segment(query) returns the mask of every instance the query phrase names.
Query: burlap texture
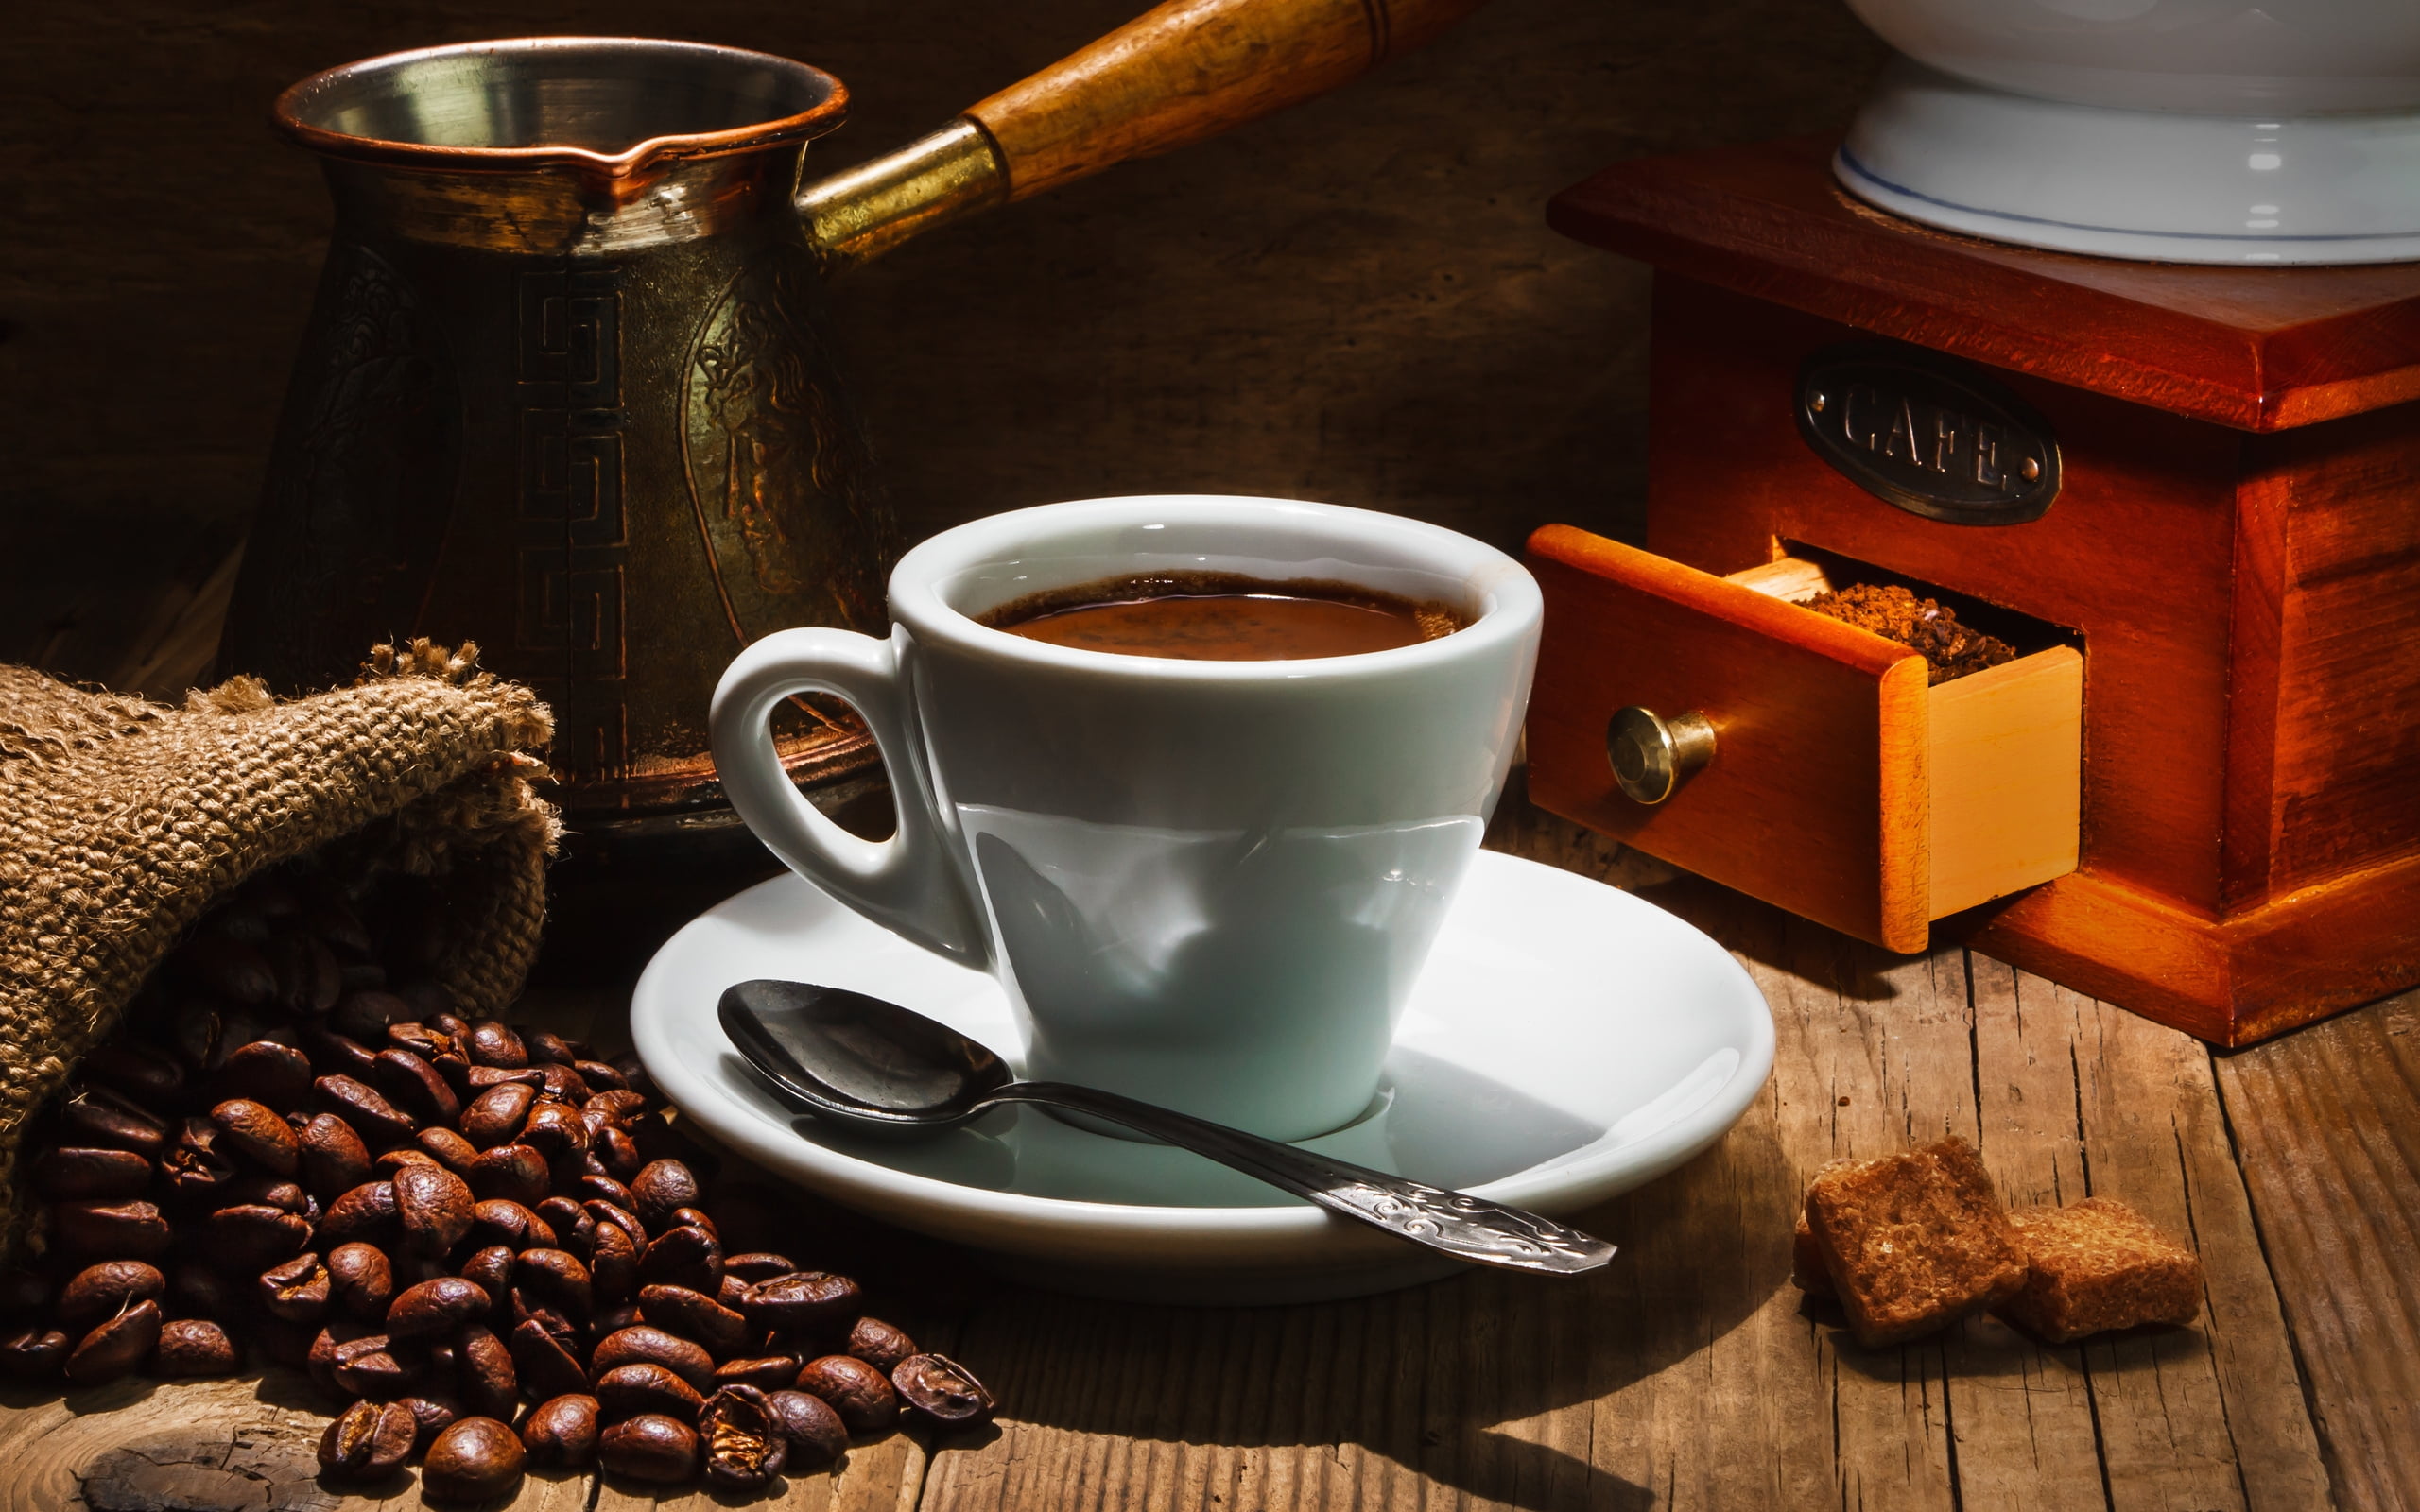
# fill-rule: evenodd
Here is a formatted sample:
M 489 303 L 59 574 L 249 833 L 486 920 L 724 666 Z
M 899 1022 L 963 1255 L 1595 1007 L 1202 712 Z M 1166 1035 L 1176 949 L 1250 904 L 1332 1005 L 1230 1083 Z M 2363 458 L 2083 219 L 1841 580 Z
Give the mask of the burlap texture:
M 26 1126 L 85 1053 L 110 1032 L 144 979 L 214 902 L 255 873 L 316 850 L 343 877 L 385 869 L 445 878 L 450 954 L 439 976 L 467 1015 L 496 1013 L 515 997 L 537 947 L 544 916 L 544 867 L 560 831 L 553 810 L 531 790 L 552 721 L 532 692 L 476 671 L 475 646 L 458 656 L 418 641 L 402 653 L 379 646 L 355 685 L 281 703 L 248 677 L 189 695 L 182 708 L 73 688 L 25 667 L 0 666 L 0 1245 L 18 1230 L 13 1167 Z

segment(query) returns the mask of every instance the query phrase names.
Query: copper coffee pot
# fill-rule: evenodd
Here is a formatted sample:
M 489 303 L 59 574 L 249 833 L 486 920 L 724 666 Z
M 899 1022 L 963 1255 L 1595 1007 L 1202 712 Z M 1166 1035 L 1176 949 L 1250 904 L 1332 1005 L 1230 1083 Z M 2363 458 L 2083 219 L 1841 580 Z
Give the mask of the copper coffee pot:
M 344 681 L 372 643 L 404 635 L 478 644 L 486 666 L 537 688 L 556 711 L 558 794 L 576 827 L 657 833 L 723 811 L 707 747 L 705 711 L 717 676 L 741 645 L 778 627 L 815 623 L 880 630 L 885 576 L 901 542 L 824 332 L 823 282 L 933 227 L 1139 156 L 1166 151 L 1332 88 L 1442 29 L 1478 0 L 1173 0 L 902 149 L 800 189 L 805 144 L 841 123 L 847 91 L 821 70 L 752 51 L 663 41 L 557 38 L 457 44 L 372 59 L 311 77 L 280 96 L 277 129 L 322 157 L 337 216 L 221 649 L 221 664 L 287 691 Z M 802 780 L 873 759 L 854 719 L 800 706 L 782 740 L 786 761 Z

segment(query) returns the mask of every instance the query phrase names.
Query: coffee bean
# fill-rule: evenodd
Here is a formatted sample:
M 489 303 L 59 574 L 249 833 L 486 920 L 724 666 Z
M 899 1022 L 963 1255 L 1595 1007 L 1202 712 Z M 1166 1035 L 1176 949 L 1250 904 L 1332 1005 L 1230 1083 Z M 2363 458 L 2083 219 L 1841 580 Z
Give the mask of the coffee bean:
M 260 1103 L 245 1099 L 231 1099 L 217 1104 L 209 1115 L 236 1154 L 271 1172 L 290 1177 L 299 1167 L 299 1147 L 295 1132 L 281 1115 Z
M 458 1277 L 441 1277 L 412 1285 L 394 1296 L 384 1320 L 388 1333 L 395 1339 L 425 1337 L 448 1333 L 488 1312 L 492 1300 L 488 1293 L 475 1283 Z
M 460 1381 L 465 1400 L 475 1413 L 484 1416 L 510 1418 L 517 1409 L 519 1395 L 518 1373 L 507 1344 L 484 1324 L 466 1324 L 457 1338 Z
M 856 1320 L 842 1351 L 864 1361 L 886 1372 L 894 1371 L 901 1362 L 919 1352 L 912 1339 L 902 1331 L 879 1319 L 867 1316 Z
M 461 1178 L 437 1165 L 410 1166 L 398 1170 L 391 1180 L 405 1246 L 424 1255 L 438 1256 L 449 1251 L 468 1234 L 475 1203 L 471 1189 Z
M 386 1253 L 372 1244 L 355 1241 L 340 1244 L 328 1250 L 324 1263 L 329 1279 L 332 1303 L 352 1315 L 370 1323 L 383 1320 L 394 1293 L 392 1267 Z
M 589 1131 L 577 1111 L 564 1103 L 549 1100 L 534 1104 L 518 1139 L 538 1151 L 552 1167 L 587 1152 L 590 1143 Z
M 392 1470 L 404 1464 L 418 1437 L 419 1424 L 410 1409 L 396 1401 L 382 1403 L 366 1400 L 354 1402 L 327 1427 L 320 1445 L 317 1456 L 324 1473 L 335 1479 L 370 1480 Z
M 608 1174 L 618 1179 L 631 1179 L 643 1166 L 644 1158 L 637 1143 L 629 1133 L 610 1125 L 596 1133 L 586 1158 L 594 1160 Z
M 550 1172 L 544 1157 L 528 1144 L 505 1143 L 481 1151 L 466 1176 L 471 1191 L 482 1198 L 500 1198 L 533 1207 L 546 1196 Z
M 477 1148 L 453 1128 L 433 1126 L 421 1129 L 415 1137 L 419 1147 L 438 1162 L 459 1176 L 466 1176 L 478 1152 Z
M 847 1355 L 829 1355 L 807 1362 L 798 1376 L 795 1386 L 829 1403 L 853 1434 L 879 1434 L 894 1427 L 899 1412 L 897 1396 L 890 1377 L 865 1362 Z
M 806 1332 L 838 1327 L 842 1320 L 857 1312 L 862 1294 L 855 1281 L 847 1277 L 821 1271 L 803 1271 L 763 1281 L 752 1288 L 742 1311 L 751 1322 L 762 1327 L 791 1332 Z
M 371 1179 L 372 1168 L 367 1148 L 349 1124 L 332 1114 L 323 1113 L 311 1117 L 298 1133 L 298 1173 L 306 1190 L 327 1202 Z
M 611 1125 L 623 1128 L 627 1132 L 630 1123 L 643 1114 L 647 1101 L 637 1093 L 624 1090 L 596 1092 L 582 1103 L 582 1112 L 598 1114 Z
M 399 1199 L 392 1181 L 366 1181 L 345 1191 L 327 1208 L 318 1228 L 320 1238 L 335 1244 L 360 1242 L 385 1246 L 397 1239 L 401 1233 Z
M 375 1084 L 394 1104 L 424 1124 L 449 1125 L 460 1117 L 461 1105 L 454 1091 L 426 1059 L 407 1050 L 390 1048 L 377 1053 L 372 1075 Z
M 163 1378 L 200 1378 L 231 1375 L 240 1367 L 241 1358 L 233 1343 L 218 1323 L 204 1319 L 178 1319 L 163 1323 L 154 1351 L 152 1370 Z
M 520 1131 L 537 1096 L 535 1088 L 526 1083 L 513 1082 L 493 1087 L 475 1095 L 459 1114 L 462 1135 L 482 1151 L 510 1142 Z
M 458 1043 L 452 1035 L 432 1025 L 415 1022 L 389 1022 L 385 1032 L 386 1042 L 392 1047 L 409 1051 L 431 1062 L 448 1056 L 460 1055 Z
M 199 934 L 177 950 L 171 963 L 199 988 L 216 998 L 245 1006 L 266 1006 L 274 1001 L 278 988 L 277 974 L 261 948 L 224 934 Z
M 172 1195 L 188 1206 L 225 1205 L 218 1194 L 234 1180 L 239 1172 L 231 1148 L 223 1148 L 224 1135 L 218 1125 L 207 1118 L 192 1118 L 182 1121 L 177 1139 L 160 1158 L 159 1168 Z
M 36 1191 L 48 1198 L 120 1200 L 138 1196 L 148 1187 L 153 1171 L 152 1161 L 129 1150 L 82 1147 L 61 1147 L 44 1151 L 34 1162 L 31 1172 Z
M 112 1040 L 92 1048 L 76 1066 L 78 1077 L 99 1083 L 140 1105 L 150 1107 L 173 1106 L 184 1083 L 185 1070 L 173 1060 L 138 1046 Z
M 701 1393 L 714 1389 L 713 1363 L 705 1348 L 649 1325 L 641 1324 L 619 1330 L 598 1341 L 591 1360 L 591 1373 L 598 1376 L 623 1364 L 650 1363 L 669 1368 Z
M 729 1359 L 717 1366 L 716 1377 L 718 1383 L 753 1385 L 769 1392 L 790 1388 L 805 1360 L 797 1354 L 777 1353 L 767 1355 Z
M 407 1166 L 442 1167 L 442 1163 L 415 1144 L 389 1149 L 379 1154 L 372 1161 L 373 1171 L 379 1177 L 390 1179 L 395 1172 Z
M 304 896 L 296 918 L 300 926 L 343 954 L 358 960 L 372 954 L 371 936 L 358 916 L 342 899 L 324 891 Z
M 259 1270 L 296 1254 L 312 1241 L 314 1226 L 300 1216 L 265 1204 L 240 1204 L 219 1209 L 210 1214 L 207 1232 L 214 1261 L 239 1272 Z
M 643 1414 L 605 1428 L 599 1435 L 597 1459 L 606 1471 L 636 1480 L 663 1484 L 676 1484 L 692 1480 L 699 1470 L 700 1442 L 694 1429 L 673 1418 L 658 1414 Z
M 577 1202 L 568 1197 L 559 1195 L 549 1197 L 535 1208 L 534 1212 L 557 1236 L 556 1246 L 567 1249 L 587 1261 L 591 1260 L 595 1240 L 596 1223 Z
M 898 1395 L 908 1405 L 938 1425 L 948 1427 L 988 1420 L 996 1406 L 994 1397 L 969 1371 L 947 1357 L 933 1353 L 917 1353 L 897 1364 L 890 1374 Z
M 508 1069 L 525 1068 L 531 1064 L 528 1053 L 519 1035 L 504 1023 L 493 1020 L 481 1020 L 473 1023 L 463 1045 L 464 1054 L 475 1065 Z
M 458 1275 L 480 1286 L 497 1305 L 491 1309 L 490 1318 L 499 1327 L 508 1327 L 512 1320 L 502 1304 L 509 1299 L 512 1284 L 514 1252 L 504 1245 L 488 1245 L 475 1250 L 462 1263 Z
M 674 1371 L 659 1364 L 642 1362 L 618 1366 L 598 1375 L 593 1391 L 599 1403 L 602 1420 L 612 1422 L 645 1413 L 659 1413 L 692 1422 L 704 1400 L 703 1395 Z
M 466 1415 L 463 1404 L 449 1395 L 434 1391 L 416 1393 L 396 1399 L 395 1403 L 412 1413 L 416 1427 L 415 1452 L 424 1448 L 446 1427 Z
M 608 1062 L 623 1078 L 628 1089 L 650 1103 L 658 1099 L 658 1092 L 643 1063 L 634 1052 L 624 1052 L 607 1058 Z
M 95 1386 L 115 1381 L 139 1369 L 153 1351 L 161 1333 L 163 1316 L 157 1302 L 147 1298 L 133 1302 L 90 1330 L 67 1355 L 64 1367 L 68 1382 L 78 1386 Z
M 587 1393 L 591 1387 L 587 1373 L 566 1343 L 533 1318 L 516 1324 L 507 1341 L 521 1383 L 542 1397 Z
M 41 1381 L 58 1373 L 75 1342 L 65 1332 L 36 1322 L 0 1331 L 0 1373 L 19 1382 Z
M 541 1074 L 534 1068 L 499 1068 L 477 1065 L 464 1061 L 458 1078 L 462 1090 L 472 1097 L 502 1085 L 518 1085 L 529 1088 L 534 1098 L 542 1083 Z
M 728 1355 L 742 1349 L 752 1332 L 747 1318 L 693 1289 L 673 1285 L 651 1284 L 641 1287 L 638 1297 L 642 1318 L 648 1323 L 699 1342 L 716 1355 Z
M 809 1393 L 792 1388 L 769 1393 L 769 1407 L 790 1447 L 789 1463 L 796 1469 L 814 1469 L 837 1460 L 848 1446 L 848 1430 L 829 1404 Z
M 314 1075 L 312 1060 L 302 1049 L 267 1040 L 258 1040 L 239 1046 L 225 1057 L 211 1080 L 213 1091 L 219 1099 L 246 1099 L 262 1104 L 284 1115 L 301 1108 L 308 1098 Z
M 647 1246 L 641 1257 L 640 1276 L 643 1282 L 684 1286 L 710 1296 L 718 1292 L 722 1270 L 720 1244 L 704 1229 L 682 1226 L 664 1232 Z
M 414 1121 L 370 1086 L 351 1075 L 323 1075 L 313 1082 L 314 1096 L 321 1109 L 335 1114 L 349 1124 L 370 1148 L 384 1148 L 409 1139 L 417 1126 Z
M 515 1282 L 575 1320 L 587 1318 L 593 1310 L 592 1278 L 588 1269 L 576 1256 L 556 1247 L 533 1247 L 523 1250 L 514 1260 Z
M 306 1253 L 263 1271 L 258 1280 L 259 1297 L 266 1309 L 275 1316 L 299 1324 L 317 1323 L 327 1311 L 333 1291 L 333 1274 L 318 1256 Z
M 309 1055 L 314 1070 L 320 1074 L 339 1074 L 365 1079 L 374 1074 L 375 1060 L 373 1050 L 359 1040 L 318 1023 L 305 1023 L 300 1031 L 302 1045 Z
M 174 1242 L 173 1231 L 156 1205 L 144 1199 L 111 1202 L 72 1200 L 56 1203 L 52 1210 L 52 1235 L 68 1260 L 87 1262 L 110 1259 L 157 1260 L 166 1253 Z
M 334 1352 L 333 1376 L 337 1386 L 345 1393 L 385 1402 L 408 1392 L 424 1371 L 406 1352 L 395 1349 L 390 1336 L 377 1332 L 337 1346 Z
M 532 1410 L 521 1427 L 521 1436 L 532 1465 L 571 1469 L 583 1468 L 595 1458 L 599 1433 L 599 1404 L 594 1396 L 579 1393 L 552 1397 Z
M 289 1013 L 315 1015 L 328 1013 L 342 995 L 343 982 L 340 963 L 323 943 L 308 935 L 296 933 L 275 936 L 262 950 L 272 969 L 276 984 L 275 1004 Z
M 350 1318 L 333 1317 L 309 1339 L 302 1366 L 320 1390 L 329 1396 L 341 1397 L 346 1396 L 334 1374 L 338 1351 L 346 1345 L 373 1332 L 372 1326 Z
M 414 1013 L 410 1004 L 403 997 L 393 992 L 372 989 L 356 989 L 341 995 L 327 1017 L 328 1027 L 337 1033 L 365 1043 L 374 1043 L 382 1040 L 389 1023 L 412 1020 Z
M 700 1229 L 717 1242 L 718 1247 L 722 1242 L 719 1228 L 711 1216 L 699 1208 L 684 1207 L 676 1210 L 669 1215 L 666 1228 L 688 1227 Z
M 543 1065 L 531 1068 L 540 1075 L 538 1085 L 544 1098 L 563 1103 L 577 1116 L 578 1107 L 593 1093 L 584 1079 L 569 1066 Z
M 254 1205 L 268 1206 L 309 1219 L 317 1213 L 316 1205 L 299 1183 L 279 1177 L 274 1173 L 242 1172 L 221 1187 L 214 1199 L 216 1206 Z
M 120 1312 L 135 1301 L 162 1298 L 166 1290 L 166 1279 L 160 1270 L 143 1261 L 120 1260 L 95 1263 L 77 1273 L 60 1291 L 57 1304 L 57 1318 L 61 1326 L 79 1334 Z
M 470 1242 L 480 1246 L 502 1245 L 516 1252 L 530 1247 L 556 1247 L 556 1236 L 551 1226 L 526 1205 L 506 1199 L 487 1199 L 475 1204 Z
M 724 1264 L 726 1279 L 735 1278 L 744 1283 L 755 1283 L 794 1273 L 800 1269 L 787 1257 L 775 1253 L 758 1251 L 727 1256 Z
M 579 1057 L 569 1042 L 550 1031 L 524 1027 L 518 1031 L 526 1050 L 528 1065 L 535 1066 L 552 1064 L 569 1066 Z
M 639 1201 L 639 1220 L 651 1228 L 670 1228 L 679 1219 L 673 1219 L 674 1207 L 697 1207 L 697 1177 L 679 1161 L 648 1161 L 630 1182 L 630 1195 Z
M 572 1068 L 592 1090 L 593 1093 L 628 1091 L 628 1084 L 622 1074 L 611 1064 L 592 1058 L 581 1057 L 571 1062 Z
M 71 1096 L 61 1108 L 60 1121 L 76 1144 L 130 1151 L 148 1160 L 157 1160 L 165 1150 L 171 1134 L 166 1123 L 106 1089 L 87 1088 Z
M 614 1202 L 609 1198 L 590 1197 L 583 1202 L 582 1207 L 599 1224 L 612 1223 L 623 1228 L 639 1252 L 643 1252 L 648 1241 L 648 1230 L 627 1205 Z M 583 1189 L 588 1184 L 583 1180 Z
M 725 1491 L 743 1491 L 760 1488 L 784 1469 L 788 1443 L 765 1392 L 752 1385 L 721 1387 L 700 1409 L 698 1422 L 709 1485 Z

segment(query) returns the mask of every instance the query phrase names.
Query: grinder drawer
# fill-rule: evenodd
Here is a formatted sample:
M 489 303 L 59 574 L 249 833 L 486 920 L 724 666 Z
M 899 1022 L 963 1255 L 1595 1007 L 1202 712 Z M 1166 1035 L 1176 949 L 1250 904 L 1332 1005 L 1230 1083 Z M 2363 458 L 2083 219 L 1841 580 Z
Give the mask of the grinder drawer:
M 1528 723 L 1529 794 L 1539 805 L 1676 865 L 1895 952 L 1925 950 L 1930 920 L 2075 870 L 2078 850 L 2083 656 L 2060 645 L 1930 687 L 1925 660 L 1908 647 L 1788 601 L 1781 593 L 1820 586 L 1821 567 L 1790 558 L 1722 578 L 1569 526 L 1548 525 L 1530 537 L 1528 561 L 1546 593 L 1545 627 Z M 1683 774 L 1661 801 L 1643 802 L 1622 791 L 1609 751 L 1609 724 L 1628 709 L 1624 730 L 1623 757 L 1636 784 L 1650 790 L 1676 765 Z

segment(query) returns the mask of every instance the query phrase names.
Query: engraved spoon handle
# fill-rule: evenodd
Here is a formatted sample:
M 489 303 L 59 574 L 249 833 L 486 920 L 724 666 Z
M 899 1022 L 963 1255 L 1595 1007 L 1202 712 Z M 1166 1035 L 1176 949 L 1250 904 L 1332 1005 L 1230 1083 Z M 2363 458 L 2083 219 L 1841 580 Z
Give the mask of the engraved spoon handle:
M 1548 1274 L 1579 1274 L 1607 1265 L 1616 1249 L 1610 1244 L 1531 1212 L 1403 1178 L 1100 1090 L 1052 1082 L 1014 1082 L 990 1094 L 984 1102 L 1028 1102 L 1052 1105 L 1108 1120 L 1211 1159 L 1298 1194 L 1329 1211 L 1471 1263 Z

